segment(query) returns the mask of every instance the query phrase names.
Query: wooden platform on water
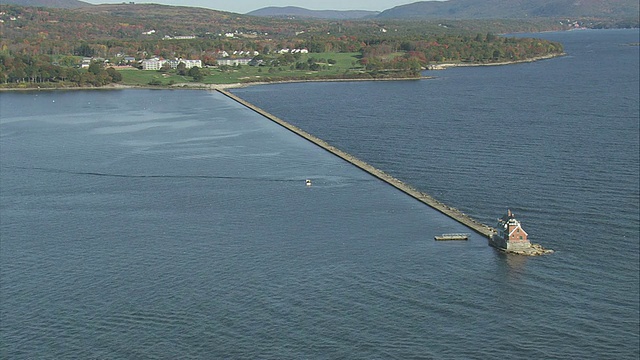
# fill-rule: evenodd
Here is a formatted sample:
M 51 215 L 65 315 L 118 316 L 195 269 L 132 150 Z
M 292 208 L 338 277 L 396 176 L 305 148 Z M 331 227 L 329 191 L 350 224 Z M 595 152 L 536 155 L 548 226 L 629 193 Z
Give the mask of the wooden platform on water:
M 428 194 L 419 191 L 397 179 L 341 150 L 289 123 L 240 98 L 229 92 L 222 89 L 217 89 L 218 92 L 241 104 L 285 128 L 350 163 L 393 186 L 407 194 L 449 217 L 468 227 L 474 231 L 488 238 L 492 236 L 497 231 L 495 229 L 479 222 L 455 208 L 449 206 L 440 202 Z
M 448 234 L 444 234 L 437 236 L 433 238 L 437 241 L 453 241 L 468 240 L 470 235 L 471 234 L 463 233 L 452 233 Z

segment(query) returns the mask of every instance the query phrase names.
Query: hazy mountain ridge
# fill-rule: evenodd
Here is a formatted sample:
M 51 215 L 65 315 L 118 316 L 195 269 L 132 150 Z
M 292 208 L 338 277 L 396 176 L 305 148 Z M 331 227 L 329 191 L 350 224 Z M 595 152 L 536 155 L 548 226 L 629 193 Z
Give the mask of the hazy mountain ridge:
M 0 0 L 0 5 L 4 5 L 9 4 L 22 6 L 35 7 L 63 8 L 68 8 L 68 9 L 94 6 L 94 5 L 83 1 L 77 0 Z
M 495 0 L 449 0 L 447 1 L 422 1 L 394 7 L 380 13 L 376 18 L 413 19 L 501 19 L 539 17 L 609 17 L 628 18 L 633 17 L 637 18 L 640 7 L 637 0 Z
M 562 17 L 575 18 L 582 17 L 635 19 L 639 18 L 640 6 L 638 0 L 448 0 L 446 1 L 421 1 L 394 7 L 381 12 L 361 10 L 340 11 L 336 10 L 311 10 L 295 6 L 279 7 L 267 7 L 249 12 L 245 15 L 261 17 L 284 18 L 299 18 L 341 20 L 370 18 L 377 19 L 518 19 L 531 18 L 555 18 Z M 70 9 L 95 7 L 104 5 L 95 5 L 79 0 L 0 0 L 0 5 L 10 4 L 31 7 L 66 8 Z M 123 1 L 124 5 L 130 5 L 128 1 Z
M 306 18 L 329 19 L 333 19 L 337 20 L 344 19 L 358 19 L 376 16 L 381 13 L 376 11 L 358 10 L 349 10 L 345 11 L 331 10 L 312 10 L 304 8 L 292 6 L 285 7 L 267 7 L 252 11 L 245 15 L 268 17 L 293 17 Z

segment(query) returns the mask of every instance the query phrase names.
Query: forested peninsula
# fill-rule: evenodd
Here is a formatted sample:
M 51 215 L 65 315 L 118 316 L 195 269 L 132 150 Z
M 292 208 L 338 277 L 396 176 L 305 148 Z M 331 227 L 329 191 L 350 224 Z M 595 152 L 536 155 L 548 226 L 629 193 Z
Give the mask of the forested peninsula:
M 0 88 L 45 88 L 100 87 L 111 84 L 167 87 L 188 84 L 221 84 L 329 79 L 374 79 L 419 78 L 422 71 L 443 63 L 473 65 L 518 62 L 563 55 L 563 44 L 540 39 L 503 36 L 496 34 L 494 30 L 511 31 L 565 30 L 576 25 L 565 20 L 536 19 L 524 21 L 505 20 L 500 22 L 483 20 L 446 21 L 380 20 L 328 20 L 263 18 L 198 8 L 137 4 L 101 5 L 77 9 L 61 9 L 0 5 Z M 160 61 L 157 69 L 144 69 L 144 61 Z

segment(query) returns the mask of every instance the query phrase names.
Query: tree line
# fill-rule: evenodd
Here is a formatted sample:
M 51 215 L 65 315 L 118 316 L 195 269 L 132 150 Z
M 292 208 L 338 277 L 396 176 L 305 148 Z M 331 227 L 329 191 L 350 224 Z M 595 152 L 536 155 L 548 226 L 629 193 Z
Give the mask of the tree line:
M 67 66 L 62 66 L 53 62 L 49 56 L 45 55 L 32 56 L 30 55 L 11 55 L 0 53 L 0 82 L 7 84 L 9 83 L 40 86 L 53 85 L 86 86 L 101 86 L 122 81 L 122 75 L 112 67 L 107 68 L 100 62 L 92 62 L 86 70 Z
M 491 33 L 485 35 L 479 34 L 475 36 L 467 35 L 437 36 L 415 40 L 401 40 L 381 41 L 363 48 L 361 63 L 366 66 L 369 70 L 385 68 L 416 69 L 422 68 L 434 63 L 451 62 L 482 63 L 508 62 L 534 58 L 543 56 L 563 53 L 563 47 L 560 43 L 530 38 L 499 37 Z M 402 52 L 402 56 L 389 57 L 391 54 Z
M 503 37 L 494 35 L 490 32 L 474 33 L 470 31 L 468 22 L 450 21 L 446 23 L 385 21 L 289 21 L 240 16 L 231 17 L 213 12 L 209 15 L 189 14 L 195 18 L 190 22 L 176 20 L 171 15 L 172 7 L 136 5 L 125 9 L 137 10 L 136 18 L 111 15 L 87 14 L 81 11 L 1 6 L 5 17 L 11 16 L 17 20 L 4 22 L 0 39 L 0 82 L 17 84 L 71 83 L 80 86 L 97 86 L 119 81 L 118 71 L 104 67 L 102 61 L 85 69 L 78 68 L 81 57 L 94 57 L 106 59 L 111 64 L 122 64 L 125 56 L 132 56 L 139 60 L 157 57 L 168 59 L 179 58 L 201 60 L 205 67 L 217 66 L 219 52 L 256 51 L 269 59 L 268 65 L 278 67 L 285 66 L 304 71 L 318 69 L 318 62 L 301 62 L 291 58 L 290 54 L 278 55 L 280 49 L 306 48 L 311 53 L 339 52 L 360 53 L 360 63 L 368 72 L 399 71 L 416 76 L 421 69 L 438 62 L 460 62 L 483 63 L 523 60 L 545 55 L 561 53 L 563 49 L 561 44 L 545 40 Z M 220 29 L 234 25 L 241 36 L 228 37 L 208 31 L 211 18 Z M 163 33 L 185 34 L 187 30 L 199 34 L 195 39 L 182 40 L 162 38 Z M 158 29 L 158 34 L 143 37 L 142 30 Z M 194 79 L 207 75 L 205 71 L 193 70 Z M 489 27 L 490 23 L 476 22 L 482 27 Z

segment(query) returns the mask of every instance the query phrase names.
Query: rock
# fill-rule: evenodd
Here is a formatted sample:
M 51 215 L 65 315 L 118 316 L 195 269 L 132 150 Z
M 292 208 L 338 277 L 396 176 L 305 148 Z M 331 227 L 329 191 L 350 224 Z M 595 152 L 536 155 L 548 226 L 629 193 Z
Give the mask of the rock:
M 554 253 L 554 251 L 550 249 L 544 249 L 541 245 L 537 244 L 531 244 L 530 248 L 520 250 L 516 250 L 506 251 L 507 253 L 511 253 L 520 255 L 531 256 L 538 256 L 543 255 L 550 254 Z

